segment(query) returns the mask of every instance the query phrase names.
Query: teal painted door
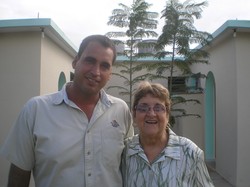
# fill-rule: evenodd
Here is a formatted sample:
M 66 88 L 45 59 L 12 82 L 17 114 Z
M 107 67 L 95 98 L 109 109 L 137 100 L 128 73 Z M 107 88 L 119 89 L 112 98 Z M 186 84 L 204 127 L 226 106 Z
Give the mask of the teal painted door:
M 205 90 L 205 156 L 206 160 L 215 160 L 215 81 L 212 72 L 209 72 L 207 76 Z

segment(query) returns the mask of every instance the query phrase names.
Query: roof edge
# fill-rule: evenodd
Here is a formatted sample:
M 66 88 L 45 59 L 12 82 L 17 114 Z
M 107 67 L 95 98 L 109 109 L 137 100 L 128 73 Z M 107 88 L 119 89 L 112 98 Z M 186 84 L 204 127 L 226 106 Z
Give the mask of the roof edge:
M 74 55 L 74 53 L 77 53 L 77 48 L 72 42 L 64 33 L 53 21 L 51 18 L 30 18 L 28 19 L 10 19 L 0 20 L 0 29 L 6 29 L 10 28 L 14 29 L 23 28 L 27 28 L 27 30 L 30 26 L 32 28 L 36 27 L 40 29 L 40 28 L 44 30 L 45 34 L 47 33 L 47 28 L 57 39 L 58 37 L 57 41 L 61 41 L 59 45 L 63 45 L 61 44 L 68 46 L 68 48 L 71 48 L 70 53 L 72 55 Z

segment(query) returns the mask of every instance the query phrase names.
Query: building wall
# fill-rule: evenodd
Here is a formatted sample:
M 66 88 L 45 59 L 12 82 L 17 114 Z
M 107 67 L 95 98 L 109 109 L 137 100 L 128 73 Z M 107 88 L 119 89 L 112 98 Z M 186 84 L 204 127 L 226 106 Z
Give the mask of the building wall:
M 235 42 L 235 38 L 231 37 L 213 49 L 213 55 L 214 57 L 213 61 L 211 60 L 215 77 L 216 91 L 216 170 L 233 184 L 236 184 L 236 176 L 237 170 L 236 171 L 237 160 L 236 162 L 237 156 L 237 108 L 235 107 L 237 104 L 237 93 L 235 87 L 232 85 L 236 85 L 236 75 Z M 225 158 L 226 155 L 230 155 L 230 157 Z M 224 146 L 229 145 L 231 146 Z
M 112 76 L 110 80 L 105 87 L 106 92 L 114 96 L 122 98 L 129 106 L 129 96 L 127 95 L 120 95 L 119 92 L 125 90 L 115 88 L 109 89 L 107 89 L 108 87 L 113 86 L 118 86 L 123 87 L 129 90 L 128 84 L 124 82 L 125 80 L 125 79 L 119 76 L 113 75 Z M 121 74 L 129 79 L 129 74 L 127 73 L 123 73 L 125 74 L 120 73 L 121 70 L 125 70 L 124 69 L 123 67 L 117 67 L 113 66 L 112 69 L 113 73 L 117 73 Z M 132 73 L 132 79 L 134 79 L 139 76 L 143 75 L 147 73 L 155 73 L 155 71 L 147 72 L 146 70 L 142 70 L 134 73 Z M 165 86 L 167 87 L 167 80 L 161 79 L 157 80 L 153 80 L 152 82 L 155 82 L 160 83 Z M 134 84 L 133 89 L 137 89 L 136 88 L 138 84 L 139 83 Z M 142 62 L 134 62 L 134 64 L 140 63 Z M 121 62 L 114 62 L 117 63 L 123 63 Z M 149 63 L 151 62 L 146 62 Z
M 44 94 L 58 91 L 58 84 L 60 73 L 62 72 L 64 73 L 66 77 L 66 81 L 70 81 L 70 72 L 73 72 L 72 65 L 71 65 L 73 60 L 72 56 L 71 56 L 62 49 L 60 48 L 49 38 L 45 36 L 42 40 L 41 51 L 41 73 L 40 82 L 41 80 L 40 87 L 40 94 L 42 95 Z
M 1 87 L 0 96 L 0 105 L 1 109 L 0 118 L 0 145 L 1 147 L 11 127 L 14 123 L 22 107 L 31 97 L 57 91 L 58 89 L 58 78 L 62 70 L 65 74 L 67 81 L 70 81 L 70 71 L 72 71 L 71 64 L 73 57 L 60 48 L 46 36 L 43 39 L 40 32 L 22 32 L 16 33 L 0 33 L 0 83 Z M 7 179 L 9 168 L 9 162 L 2 158 L 0 158 L 0 187 L 4 187 L 7 186 Z M 34 182 L 32 178 L 30 186 L 34 186 Z
M 186 110 L 189 114 L 196 114 L 200 115 L 200 118 L 192 116 L 179 118 L 177 123 L 175 127 L 174 125 L 174 130 L 178 135 L 186 137 L 190 139 L 196 143 L 203 151 L 205 151 L 204 132 L 204 108 L 204 100 L 203 96 L 205 96 L 201 93 L 196 93 L 198 94 L 186 94 L 180 95 L 187 99 L 193 99 L 197 100 L 201 103 L 199 104 L 192 102 L 185 104 L 180 104 L 177 108 L 182 108 Z
M 180 95 L 188 99 L 194 99 L 199 100 L 201 104 L 197 104 L 191 103 L 178 105 L 178 108 L 184 108 L 188 113 L 199 114 L 202 118 L 190 117 L 179 118 L 174 125 L 173 130 L 176 134 L 187 137 L 188 138 L 195 142 L 200 148 L 204 150 L 204 117 L 203 102 L 204 98 L 202 93 L 200 94 L 182 94 Z M 106 87 L 106 91 L 110 94 L 121 98 L 127 103 L 129 104 L 129 97 L 126 95 L 121 95 L 120 96 L 119 91 L 123 91 L 116 88 L 111 89 L 107 90 L 107 87 L 112 86 L 119 86 L 127 88 L 129 87 L 124 84 L 124 79 L 118 76 L 113 75 L 111 79 L 108 83 Z M 134 80 L 137 76 L 142 75 L 148 73 L 155 73 L 154 71 L 148 72 L 145 69 L 133 74 L 132 77 Z M 169 87 L 168 86 L 167 80 L 163 79 L 156 79 L 158 80 L 154 80 L 151 82 L 159 83 L 165 86 L 165 87 Z M 119 68 L 113 67 L 113 72 L 118 73 L 120 73 L 120 70 L 124 68 Z M 167 78 L 167 76 L 171 74 L 167 70 L 165 73 Z M 175 74 L 175 75 L 179 75 L 179 73 L 176 69 Z M 132 88 L 136 90 L 137 84 Z M 128 77 L 128 74 L 123 74 L 123 75 Z M 138 63 L 142 63 L 140 62 L 135 62 Z M 121 62 L 117 62 L 115 63 L 119 63 Z M 137 133 L 137 129 L 135 129 L 136 131 Z M 146 62 L 149 63 L 151 62 Z
M 237 91 L 237 106 L 231 106 L 237 108 L 237 132 L 236 130 L 237 136 L 237 177 L 236 175 L 237 186 L 241 187 L 245 187 L 250 185 L 249 172 L 250 174 L 250 163 L 247 161 L 250 157 L 250 150 L 249 139 L 250 125 L 249 121 L 250 111 L 250 102 L 249 98 L 250 88 L 249 78 L 250 62 L 250 56 L 249 52 L 250 46 L 250 34 L 242 33 L 237 33 L 236 48 L 236 59 L 237 63 L 236 66 L 237 78 L 236 83 L 237 87 L 235 88 Z
M 0 115 L 1 122 L 0 129 L 0 144 L 1 146 L 9 131 L 11 126 L 17 118 L 17 116 L 25 102 L 32 96 L 39 95 L 40 78 L 40 39 L 38 38 L 36 33 L 30 32 L 32 33 L 1 33 L 0 36 L 0 77 L 1 88 L 0 95 L 1 100 L 0 101 L 1 112 Z M 9 164 L 5 159 L 0 158 L 0 174 L 1 178 L 0 182 L 0 186 L 6 186 L 7 180 L 7 176 L 9 168 Z
M 250 103 L 248 97 L 250 90 L 249 81 L 249 76 L 248 72 L 250 68 L 250 62 L 249 64 L 250 55 L 249 51 L 250 47 L 250 34 L 237 33 L 236 37 L 230 36 L 216 45 L 212 45 L 208 52 L 210 53 L 209 64 L 205 66 L 197 65 L 193 67 L 194 71 L 201 71 L 207 74 L 210 70 L 214 75 L 215 79 L 216 101 L 216 125 L 215 129 L 216 137 L 216 171 L 232 184 L 238 187 L 247 187 L 250 183 L 249 181 L 250 165 L 247 161 L 250 156 L 249 144 L 247 144 L 250 130 L 248 117 L 250 114 L 250 109 L 249 111 Z

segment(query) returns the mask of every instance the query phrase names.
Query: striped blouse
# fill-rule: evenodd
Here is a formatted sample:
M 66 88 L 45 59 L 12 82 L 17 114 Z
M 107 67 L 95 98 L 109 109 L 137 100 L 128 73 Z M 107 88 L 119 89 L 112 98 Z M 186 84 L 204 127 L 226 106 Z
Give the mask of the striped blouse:
M 177 136 L 173 131 L 169 129 L 169 139 L 167 147 L 162 151 L 158 158 L 154 160 L 154 162 L 150 164 L 143 150 L 140 145 L 139 140 L 139 136 L 137 135 L 127 140 L 123 155 L 122 164 L 122 168 L 124 184 L 124 187 L 214 187 L 213 183 L 210 177 L 206 166 L 204 160 L 204 155 L 202 150 L 190 140 L 184 137 Z

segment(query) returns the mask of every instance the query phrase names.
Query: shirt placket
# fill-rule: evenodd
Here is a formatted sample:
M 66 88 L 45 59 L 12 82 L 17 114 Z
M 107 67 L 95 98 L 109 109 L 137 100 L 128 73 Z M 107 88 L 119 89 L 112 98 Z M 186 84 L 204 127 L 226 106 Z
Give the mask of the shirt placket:
M 85 174 L 86 186 L 93 186 L 93 172 L 92 168 L 94 164 L 93 161 L 94 161 L 92 149 L 93 146 L 92 143 L 91 131 L 88 129 L 85 136 L 85 144 L 84 149 L 85 165 Z

